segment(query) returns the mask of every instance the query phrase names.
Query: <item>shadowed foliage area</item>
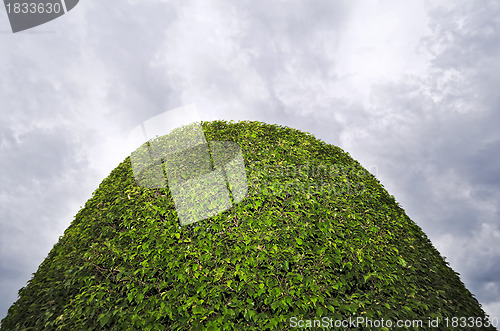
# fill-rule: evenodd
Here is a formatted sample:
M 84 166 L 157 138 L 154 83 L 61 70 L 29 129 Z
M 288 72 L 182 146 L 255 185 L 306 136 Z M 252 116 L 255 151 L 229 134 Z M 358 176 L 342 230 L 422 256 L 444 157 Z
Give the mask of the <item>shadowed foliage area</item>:
M 372 174 L 340 148 L 325 143 L 308 134 L 290 128 L 256 122 L 235 122 L 216 121 L 201 123 L 207 142 L 220 141 L 236 143 L 241 148 L 248 185 L 246 197 L 218 215 L 181 227 L 170 187 L 149 188 L 137 185 L 129 157 L 110 173 L 80 211 L 26 286 L 19 291 L 19 297 L 2 321 L 1 330 L 131 330 L 226 329 L 283 330 L 327 316 L 330 325 L 351 319 L 376 321 L 423 320 L 425 330 L 429 320 L 439 319 L 439 330 L 452 329 L 453 318 L 465 317 L 486 322 L 486 317 L 480 305 L 424 234 Z M 338 328 L 348 330 L 391 329 L 352 324 Z M 484 326 L 461 328 L 471 330 L 496 330 Z M 409 326 L 398 329 L 418 330 Z M 148 179 L 147 170 L 142 175 Z

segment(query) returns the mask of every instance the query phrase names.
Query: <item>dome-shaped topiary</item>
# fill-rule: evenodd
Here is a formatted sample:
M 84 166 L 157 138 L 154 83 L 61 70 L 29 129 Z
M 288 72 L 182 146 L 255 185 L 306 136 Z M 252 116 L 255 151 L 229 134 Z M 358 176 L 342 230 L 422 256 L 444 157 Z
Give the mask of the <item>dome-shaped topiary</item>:
M 2 321 L 1 330 L 84 330 L 271 329 L 282 330 L 302 326 L 337 327 L 348 330 L 394 329 L 397 321 L 421 321 L 421 329 L 429 329 L 429 323 L 439 322 L 437 329 L 458 329 L 451 323 L 462 316 L 484 323 L 478 330 L 496 330 L 485 326 L 486 316 L 478 303 L 421 230 L 404 212 L 376 179 L 340 148 L 325 143 L 308 134 L 289 128 L 255 122 L 233 122 L 216 121 L 201 123 L 213 162 L 208 165 L 215 172 L 240 154 L 245 180 L 235 184 L 228 169 L 219 173 L 228 185 L 219 192 L 229 192 L 230 201 L 222 209 L 212 205 L 209 217 L 204 219 L 199 213 L 182 225 L 179 195 L 173 192 L 167 162 L 156 167 L 166 175 L 168 185 L 158 185 L 165 178 L 160 176 L 148 188 L 144 181 L 162 173 L 147 164 L 135 169 L 129 157 L 106 178 L 78 214 L 24 289 L 19 290 L 19 298 Z M 238 146 L 227 160 L 217 159 L 214 147 Z M 180 169 L 197 160 L 183 154 L 186 162 L 172 162 Z M 180 170 L 176 174 L 178 181 L 190 179 L 189 171 Z M 202 194 L 197 205 L 205 203 L 206 195 Z M 416 329 L 407 324 L 398 329 Z

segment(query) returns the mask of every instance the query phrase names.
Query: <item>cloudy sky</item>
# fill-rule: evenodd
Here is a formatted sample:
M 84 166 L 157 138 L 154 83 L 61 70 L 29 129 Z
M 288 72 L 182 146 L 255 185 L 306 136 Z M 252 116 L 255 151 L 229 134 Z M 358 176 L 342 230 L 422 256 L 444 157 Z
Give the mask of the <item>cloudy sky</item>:
M 182 105 L 195 104 L 203 119 L 257 120 L 289 126 L 313 133 L 318 138 L 343 148 L 378 178 L 416 223 L 420 225 L 490 316 L 500 318 L 500 68 L 500 2 L 495 0 L 476 2 L 464 0 L 443 1 L 391 0 L 335 1 L 326 0 L 282 1 L 229 0 L 209 1 L 127 0 L 111 2 L 83 0 L 69 13 L 36 28 L 12 34 L 4 7 L 0 8 L 0 319 L 17 297 L 18 288 L 23 287 L 100 182 L 133 150 L 126 138 L 136 126 L 151 117 Z

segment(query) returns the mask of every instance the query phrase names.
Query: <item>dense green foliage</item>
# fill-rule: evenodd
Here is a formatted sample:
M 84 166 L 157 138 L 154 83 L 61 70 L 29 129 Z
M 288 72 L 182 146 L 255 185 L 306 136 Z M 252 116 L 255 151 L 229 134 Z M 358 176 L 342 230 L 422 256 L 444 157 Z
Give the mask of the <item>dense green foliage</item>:
M 439 319 L 443 330 L 445 318 L 472 317 L 486 319 L 479 304 L 420 229 L 374 177 L 340 148 L 327 144 L 306 133 L 289 128 L 255 122 L 202 122 L 207 141 L 230 141 L 238 143 L 243 153 L 248 182 L 248 194 L 244 200 L 219 215 L 185 226 L 180 226 L 169 188 L 143 188 L 135 182 L 129 157 L 110 173 L 80 211 L 26 286 L 19 291 L 19 299 L 9 310 L 0 330 L 79 330 L 274 329 L 278 330 L 291 329 L 290 317 L 303 320 L 326 317 L 341 321 L 359 317 L 389 320 Z M 482 326 L 479 330 L 495 330 Z

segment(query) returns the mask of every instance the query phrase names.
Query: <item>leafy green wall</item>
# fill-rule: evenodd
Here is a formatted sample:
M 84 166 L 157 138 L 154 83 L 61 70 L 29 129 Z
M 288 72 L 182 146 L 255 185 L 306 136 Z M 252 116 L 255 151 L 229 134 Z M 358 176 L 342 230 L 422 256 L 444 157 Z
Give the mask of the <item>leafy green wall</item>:
M 26 286 L 19 291 L 19 298 L 3 321 L 0 330 L 82 330 L 267 329 L 283 330 L 293 328 L 289 319 L 304 320 L 325 317 L 340 320 L 358 318 L 386 320 L 441 319 L 466 316 L 484 319 L 485 315 L 479 304 L 425 235 L 376 179 L 340 148 L 325 143 L 308 134 L 289 128 L 255 122 L 215 122 L 202 122 L 207 141 L 230 141 L 239 144 L 244 159 L 248 186 L 247 196 L 233 207 L 216 216 L 185 226 L 180 225 L 169 188 L 147 188 L 136 185 L 129 157 L 110 173 L 80 211 Z M 484 326 L 477 330 L 495 330 Z

